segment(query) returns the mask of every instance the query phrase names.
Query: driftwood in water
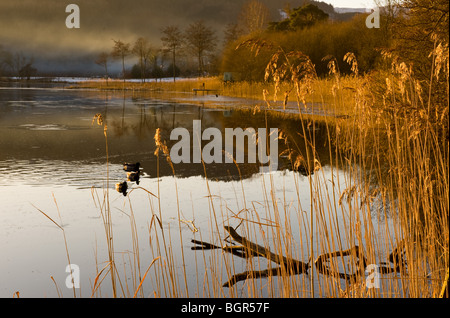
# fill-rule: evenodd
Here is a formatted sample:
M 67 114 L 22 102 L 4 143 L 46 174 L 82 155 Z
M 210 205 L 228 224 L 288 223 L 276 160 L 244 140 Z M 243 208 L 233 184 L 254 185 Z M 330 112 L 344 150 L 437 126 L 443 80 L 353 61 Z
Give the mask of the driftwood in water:
M 237 233 L 235 229 L 229 226 L 224 226 L 225 230 L 229 233 L 232 239 L 240 244 L 231 246 L 227 245 L 222 247 L 205 242 L 196 240 L 191 240 L 191 242 L 198 245 L 190 248 L 193 250 L 221 249 L 239 257 L 248 258 L 258 256 L 264 257 L 280 266 L 263 270 L 253 270 L 233 275 L 222 287 L 231 287 L 238 282 L 249 279 L 280 275 L 283 273 L 289 275 L 295 275 L 304 273 L 308 273 L 311 260 L 307 263 L 287 257 L 273 253 L 269 249 L 257 244 L 253 243 Z M 360 280 L 359 278 L 364 276 L 364 271 L 367 265 L 367 260 L 362 251 L 357 245 L 347 250 L 321 254 L 314 262 L 314 264 L 318 272 L 328 276 L 347 280 L 353 284 Z M 351 256 L 357 259 L 356 264 L 356 273 L 342 273 L 328 267 L 327 263 L 329 259 L 340 256 Z M 388 273 L 399 272 L 405 268 L 400 268 L 400 264 L 405 264 L 402 256 L 402 252 L 404 248 L 404 241 L 401 241 L 389 256 L 389 261 L 395 264 L 395 268 L 383 266 L 379 266 L 380 273 Z
M 294 270 L 294 274 L 300 273 L 304 273 L 308 271 L 309 265 L 300 261 L 280 255 L 274 254 L 268 249 L 264 247 L 247 240 L 246 238 L 239 235 L 235 230 L 235 229 L 229 226 L 223 227 L 228 231 L 230 235 L 235 241 L 239 243 L 244 247 L 249 250 L 254 254 L 265 257 L 270 260 L 286 268 L 288 267 Z
M 309 268 L 309 264 L 297 260 L 273 253 L 268 249 L 252 242 L 237 233 L 235 229 L 229 226 L 224 227 L 228 232 L 233 240 L 242 245 L 236 246 L 226 246 L 221 247 L 205 242 L 194 240 L 190 241 L 201 246 L 190 247 L 194 250 L 201 249 L 221 249 L 240 257 L 247 258 L 255 256 L 262 256 L 279 265 L 279 267 L 256 271 L 258 270 L 247 271 L 232 276 L 222 287 L 230 287 L 238 282 L 252 278 L 256 278 L 280 275 L 283 272 L 292 275 L 304 273 L 307 273 Z
M 397 245 L 397 246 L 388 257 L 389 262 L 394 264 L 394 268 L 384 266 L 380 266 L 380 269 L 381 273 L 385 273 L 402 272 L 404 275 L 406 272 L 406 267 L 407 263 L 406 260 L 403 255 L 404 253 L 406 243 L 404 238 Z M 389 263 L 381 263 L 386 265 Z
M 232 276 L 230 280 L 223 285 L 223 287 L 231 287 L 237 282 L 251 278 L 255 278 L 271 276 L 276 276 L 284 272 L 293 275 L 307 273 L 309 268 L 309 264 L 297 260 L 273 253 L 269 249 L 254 243 L 239 235 L 235 230 L 235 229 L 229 226 L 225 226 L 225 228 L 233 239 L 240 244 L 253 255 L 256 255 L 264 257 L 281 266 L 280 267 L 258 271 L 248 271 Z
M 210 243 L 205 242 L 191 239 L 191 242 L 198 245 L 199 246 L 195 246 L 191 247 L 191 250 L 202 250 L 217 249 L 221 249 L 232 254 L 242 258 L 248 258 L 254 256 L 259 256 L 258 254 L 254 253 L 249 254 L 249 250 L 248 252 L 243 246 L 228 246 L 226 245 L 222 247 L 214 245 Z
M 319 273 L 333 277 L 345 279 L 351 282 L 356 282 L 358 278 L 362 274 L 360 270 L 362 264 L 362 268 L 365 268 L 367 263 L 366 259 L 363 254 L 357 245 L 351 248 L 343 251 L 338 251 L 330 253 L 325 253 L 316 258 L 314 262 L 315 266 Z M 357 270 L 356 273 L 343 273 L 331 269 L 327 266 L 327 262 L 330 258 L 339 256 L 343 257 L 350 255 L 357 259 L 356 266 Z
M 351 282 L 356 282 L 358 278 L 364 276 L 364 272 L 368 264 L 367 260 L 362 251 L 357 245 L 347 250 L 329 253 L 325 253 L 319 256 L 314 262 L 315 266 L 319 272 L 325 275 L 336 277 L 347 280 Z M 388 262 L 381 263 L 377 268 L 379 273 L 386 274 L 398 272 L 402 272 L 405 273 L 406 269 L 406 260 L 403 259 L 403 251 L 405 247 L 405 241 L 403 240 L 399 242 L 397 246 L 388 257 Z M 327 265 L 328 259 L 339 256 L 348 256 L 350 255 L 357 259 L 355 264 L 356 272 L 351 274 L 347 273 L 343 273 L 329 269 Z M 394 264 L 394 267 L 390 267 L 388 264 L 389 262 Z

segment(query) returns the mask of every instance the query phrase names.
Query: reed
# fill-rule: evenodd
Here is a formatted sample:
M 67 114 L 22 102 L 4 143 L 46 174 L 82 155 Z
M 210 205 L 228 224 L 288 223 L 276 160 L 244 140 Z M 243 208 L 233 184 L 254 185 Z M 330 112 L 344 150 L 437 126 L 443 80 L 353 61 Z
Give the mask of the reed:
M 212 192 L 205 168 L 204 185 L 208 192 L 210 237 L 203 237 L 192 221 L 186 221 L 180 207 L 177 181 L 174 177 L 174 197 L 177 207 L 178 229 L 164 227 L 164 207 L 158 182 L 157 193 L 141 188 L 132 191 L 142 191 L 148 194 L 150 220 L 147 234 L 151 255 L 143 276 L 141 270 L 142 258 L 133 209 L 133 195 L 129 194 L 128 201 L 132 246 L 130 274 L 118 272 L 116 264 L 108 194 L 95 198 L 101 210 L 108 244 L 108 260 L 105 267 L 98 272 L 91 290 L 93 296 L 100 292 L 104 276 L 111 275 L 112 295 L 117 296 L 121 290 L 123 297 L 229 297 L 409 297 L 438 297 L 448 277 L 449 207 L 449 191 L 448 96 L 441 104 L 435 104 L 433 82 L 439 81 L 448 87 L 448 50 L 436 50 L 430 54 L 435 62 L 428 91 L 424 91 L 409 67 L 398 59 L 388 56 L 392 69 L 374 74 L 362 75 L 358 72 L 357 57 L 350 53 L 344 57 L 354 73 L 350 76 L 342 76 L 336 67 L 335 58 L 326 57 L 330 71 L 329 78 L 319 79 L 309 58 L 300 52 L 286 52 L 276 47 L 266 70 L 266 83 L 237 83 L 225 84 L 216 78 L 170 83 L 129 84 L 132 89 L 190 92 L 204 83 L 207 88 L 220 90 L 221 94 L 255 99 L 261 102 L 257 108 L 237 108 L 250 116 L 298 117 L 298 128 L 294 131 L 283 131 L 278 138 L 288 146 L 287 153 L 294 171 L 303 166 L 314 173 L 307 176 L 309 191 L 307 200 L 299 187 L 300 173 L 290 175 L 295 186 L 296 201 L 287 200 L 286 188 L 280 191 L 271 173 L 259 176 L 261 200 L 248 202 L 244 186 L 236 193 L 237 211 L 231 210 L 217 193 Z M 174 255 L 172 245 L 186 242 L 180 227 L 191 225 L 194 242 L 202 242 L 195 255 L 195 264 L 186 264 L 185 250 L 181 255 Z M 317 150 L 316 125 L 318 121 L 326 127 L 330 174 L 326 174 Z M 155 138 L 158 170 L 163 156 L 176 174 L 162 133 L 158 128 Z M 380 273 L 382 288 L 369 288 L 365 273 L 368 264 L 376 264 Z M 226 231 L 231 228 L 240 232 L 246 244 L 237 247 Z M 225 284 L 224 276 L 231 283 L 243 266 L 245 284 Z M 286 100 L 296 102 L 298 111 L 294 114 L 283 112 Z M 301 273 L 293 267 L 297 260 L 309 264 L 308 273 Z M 271 255 L 251 255 L 254 241 Z M 334 116 L 305 115 L 304 110 L 308 108 Z M 196 276 L 196 291 L 190 291 L 188 281 L 193 272 Z M 266 43 L 247 42 L 255 48 Z M 187 265 L 196 268 L 189 274 L 186 269 Z M 134 278 L 128 287 L 127 274 Z M 116 89 L 111 81 L 107 89 Z M 105 139 L 107 147 L 107 131 L 105 123 Z M 304 233 L 299 238 L 293 233 Z

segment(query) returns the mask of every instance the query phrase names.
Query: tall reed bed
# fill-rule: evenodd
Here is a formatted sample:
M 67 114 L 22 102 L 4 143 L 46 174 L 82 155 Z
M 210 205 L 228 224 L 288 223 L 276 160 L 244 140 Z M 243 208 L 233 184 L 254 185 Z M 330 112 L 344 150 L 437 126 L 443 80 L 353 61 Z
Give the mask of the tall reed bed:
M 424 94 L 421 84 L 414 76 L 410 68 L 398 58 L 386 55 L 391 64 L 391 71 L 373 76 L 359 76 L 356 57 L 350 53 L 345 56 L 353 72 L 353 82 L 351 86 L 343 86 L 340 75 L 333 57 L 328 57 L 330 73 L 334 81 L 331 92 L 334 97 L 334 107 L 341 110 L 347 108 L 349 117 L 331 121 L 325 117 L 329 125 L 330 143 L 335 145 L 335 149 L 330 148 L 330 157 L 334 159 L 331 168 L 346 171 L 344 184 L 338 180 L 331 181 L 347 185 L 337 201 L 333 191 L 329 191 L 325 181 L 315 177 L 310 179 L 311 184 L 310 193 L 312 198 L 311 209 L 310 230 L 316 225 L 320 232 L 318 240 L 329 251 L 342 249 L 342 242 L 363 246 L 369 263 L 377 264 L 401 243 L 403 245 L 404 261 L 391 257 L 392 262 L 401 274 L 394 279 L 401 281 L 401 297 L 437 297 L 442 288 L 448 268 L 448 111 L 449 105 L 448 96 L 437 103 L 433 85 L 441 76 L 448 94 L 448 46 L 437 43 L 435 51 L 430 54 L 433 64 L 428 91 Z M 266 78 L 272 78 L 276 89 L 281 86 L 282 81 L 289 81 L 299 102 L 299 116 L 302 120 L 301 104 L 306 105 L 304 95 L 312 92 L 317 78 L 309 59 L 300 52 L 285 52 L 279 47 L 266 69 Z M 328 236 L 327 231 L 333 232 L 332 222 L 328 224 L 323 223 L 327 214 L 346 213 L 340 206 L 346 196 L 351 231 L 337 238 L 338 247 Z M 374 200 L 378 201 L 378 217 L 394 220 L 394 229 L 373 229 L 372 219 L 374 212 L 372 204 Z M 314 151 L 314 133 L 308 135 L 303 119 L 299 131 L 305 135 L 305 144 L 312 143 L 311 151 L 303 155 L 308 163 L 315 163 L 319 160 Z M 248 44 L 256 50 L 269 44 L 255 41 Z M 343 90 L 352 91 L 352 99 L 344 98 Z M 313 243 L 315 239 L 311 233 L 310 242 L 310 253 L 313 258 Z M 375 236 L 376 232 L 385 236 L 382 245 Z M 399 295 L 390 289 L 387 294 Z
M 272 100 L 279 98 L 297 101 L 298 128 L 294 131 L 282 131 L 278 139 L 288 147 L 285 155 L 290 159 L 294 172 L 302 166 L 311 173 L 307 174 L 308 194 L 300 186 L 300 173 L 289 174 L 289 188 L 284 188 L 274 174 L 261 174 L 259 178 L 261 200 L 249 202 L 241 179 L 241 189 L 236 191 L 236 210 L 230 209 L 213 190 L 205 168 L 204 183 L 209 203 L 209 233 L 207 238 L 182 215 L 176 177 L 172 197 L 176 204 L 178 229 L 163 227 L 166 207 L 162 204 L 158 181 L 157 193 L 141 188 L 132 191 L 142 191 L 148 194 L 150 217 L 147 236 L 152 255 L 144 266 L 139 249 L 140 244 L 134 217 L 132 195 L 128 199 L 133 247 L 131 273 L 119 273 L 116 263 L 107 193 L 97 200 L 103 214 L 109 253 L 107 266 L 98 272 L 92 287 L 93 296 L 98 295 L 104 278 L 110 274 L 113 296 L 190 297 L 194 296 L 233 297 L 438 297 L 445 282 L 445 275 L 448 270 L 449 219 L 448 176 L 449 149 L 448 138 L 448 96 L 442 103 L 434 104 L 433 83 L 444 78 L 448 90 L 448 48 L 440 43 L 432 54 L 433 68 L 427 93 L 409 68 L 397 58 L 386 55 L 392 70 L 362 76 L 358 71 L 357 59 L 351 52 L 344 57 L 354 73 L 347 78 L 340 74 L 334 57 L 327 56 L 330 78 L 320 81 L 309 58 L 300 52 L 288 52 L 261 41 L 250 41 L 244 44 L 254 49 L 269 48 L 274 52 L 266 68 L 266 80 L 273 84 L 245 84 L 220 88 L 230 94 L 248 97 L 260 90 L 263 102 L 251 112 L 253 116 L 263 116 L 267 122 L 273 108 Z M 263 270 L 276 269 L 274 264 L 263 257 L 253 257 L 248 254 L 242 260 L 229 252 L 232 242 L 223 225 L 233 227 L 249 240 L 278 255 L 280 263 L 298 260 L 309 264 L 307 273 L 298 274 L 290 264 L 284 265 L 267 276 L 260 275 Z M 317 151 L 316 124 L 319 120 L 326 126 L 330 164 L 325 167 Z M 195 251 L 195 264 L 190 264 L 182 243 L 192 238 L 210 242 L 216 247 Z M 156 135 L 158 166 L 163 155 L 176 173 L 160 131 Z M 302 114 L 306 106 L 346 116 L 308 117 Z M 370 289 L 372 281 L 366 277 L 367 265 L 376 265 L 376 278 L 380 278 L 381 285 Z M 245 268 L 244 283 L 223 284 Z M 175 83 L 173 89 L 190 90 L 201 82 L 187 84 Z M 192 233 L 188 239 L 180 229 L 190 223 Z M 206 81 L 207 88 L 213 89 L 224 83 Z M 181 255 L 174 255 L 174 246 L 181 243 Z M 194 291 L 190 288 L 193 274 L 196 287 Z M 127 283 L 127 274 L 133 277 L 131 287 Z M 296 199 L 288 198 L 287 192 L 292 191 Z

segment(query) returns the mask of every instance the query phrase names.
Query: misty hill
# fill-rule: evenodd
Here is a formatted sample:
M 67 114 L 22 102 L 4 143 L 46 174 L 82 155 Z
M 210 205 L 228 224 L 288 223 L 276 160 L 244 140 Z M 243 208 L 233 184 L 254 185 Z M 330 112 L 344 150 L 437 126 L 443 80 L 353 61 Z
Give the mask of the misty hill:
M 52 72 L 81 74 L 87 71 L 90 75 L 103 70 L 92 62 L 100 51 L 110 52 L 115 38 L 131 42 L 141 36 L 149 38 L 156 48 L 160 46 L 161 28 L 170 25 L 177 25 L 182 29 L 194 21 L 202 20 L 216 32 L 219 45 L 226 25 L 237 22 L 243 6 L 248 0 L 98 0 L 80 0 L 74 1 L 80 8 L 81 27 L 77 29 L 66 29 L 65 20 L 69 13 L 64 12 L 68 2 L 49 0 L 23 0 L 19 1 L 0 0 L 0 46 L 12 52 L 20 52 L 25 56 L 34 58 L 34 65 L 40 73 Z M 349 14 L 336 12 L 332 6 L 323 2 L 300 0 L 289 0 L 291 8 L 299 7 L 306 2 L 313 3 L 329 14 L 330 18 L 338 20 L 349 18 Z M 270 20 L 276 21 L 281 19 L 280 10 L 283 6 L 283 2 L 278 0 L 259 0 L 270 9 Z

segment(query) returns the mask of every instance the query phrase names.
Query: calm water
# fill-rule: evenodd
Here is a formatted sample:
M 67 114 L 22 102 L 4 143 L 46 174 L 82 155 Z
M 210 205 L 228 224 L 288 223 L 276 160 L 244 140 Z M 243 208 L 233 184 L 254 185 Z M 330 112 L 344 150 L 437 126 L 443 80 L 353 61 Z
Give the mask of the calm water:
M 154 154 L 155 149 L 154 134 L 159 127 L 170 149 L 174 143 L 169 137 L 173 128 L 184 127 L 192 131 L 192 120 L 201 120 L 203 129 L 214 127 L 222 131 L 226 128 L 266 127 L 263 115 L 252 117 L 228 110 L 210 109 L 189 102 L 177 103 L 155 97 L 144 97 L 130 94 L 67 90 L 54 88 L 0 88 L 0 252 L 0 297 L 11 297 L 18 290 L 21 297 L 73 297 L 73 291 L 65 286 L 67 258 L 64 233 L 71 263 L 80 266 L 81 288 L 76 294 L 90 297 L 96 274 L 104 267 L 107 260 L 105 234 L 100 205 L 108 187 L 114 234 L 115 257 L 123 285 L 129 286 L 131 295 L 137 267 L 133 257 L 133 242 L 139 242 L 140 269 L 143 274 L 154 257 L 158 256 L 155 246 L 155 237 L 148 234 L 155 229 L 154 214 L 159 217 L 158 200 L 147 192 L 160 195 L 162 225 L 170 245 L 169 254 L 173 256 L 181 295 L 193 297 L 228 296 L 228 291 L 217 291 L 204 287 L 216 279 L 224 283 L 228 278 L 221 259 L 211 259 L 211 253 L 191 250 L 191 238 L 222 245 L 218 237 L 224 238 L 223 225 L 237 226 L 242 218 L 267 223 L 274 221 L 274 201 L 283 216 L 279 223 L 292 227 L 298 259 L 308 261 L 307 227 L 311 202 L 308 177 L 291 170 L 289 161 L 280 157 L 278 171 L 268 174 L 259 174 L 259 166 L 252 164 L 215 164 L 178 164 L 174 166 L 175 175 L 163 156 L 159 162 Z M 326 127 L 315 126 L 317 144 L 325 147 L 318 150 L 322 167 L 316 174 L 327 181 L 342 174 L 329 168 Z M 122 167 L 123 162 L 141 162 L 140 183 L 130 182 L 127 197 L 116 191 L 115 184 L 127 179 Z M 294 121 L 268 119 L 268 126 L 278 128 L 283 131 L 297 131 L 300 125 Z M 158 289 L 158 273 L 151 271 L 144 285 L 144 297 L 153 296 L 153 291 Z M 103 127 L 93 124 L 93 115 L 103 113 L 108 129 L 108 165 Z M 338 195 L 346 188 L 345 178 L 341 176 L 342 184 L 323 183 Z M 304 276 L 298 289 L 306 291 L 300 295 L 309 296 L 309 275 Z M 236 273 L 246 270 L 246 261 L 235 258 L 234 267 Z M 237 296 L 246 296 L 248 283 L 239 282 L 236 291 Z M 113 295 L 107 287 L 109 279 L 105 279 L 99 296 L 108 297 Z M 258 289 L 263 290 L 268 279 L 257 280 Z M 64 232 L 43 215 L 40 210 L 64 228 Z M 280 141 L 279 154 L 287 147 Z M 267 267 L 267 261 L 261 260 L 261 270 Z M 184 268 L 187 276 L 187 292 L 183 276 Z M 168 296 L 162 288 L 159 296 Z M 261 290 L 261 296 L 272 295 Z M 256 232 L 254 240 L 262 238 Z M 204 97 L 187 97 L 200 100 Z M 339 217 L 338 224 L 345 224 Z M 182 256 L 186 266 L 182 267 Z M 298 215 L 305 215 L 300 221 Z

